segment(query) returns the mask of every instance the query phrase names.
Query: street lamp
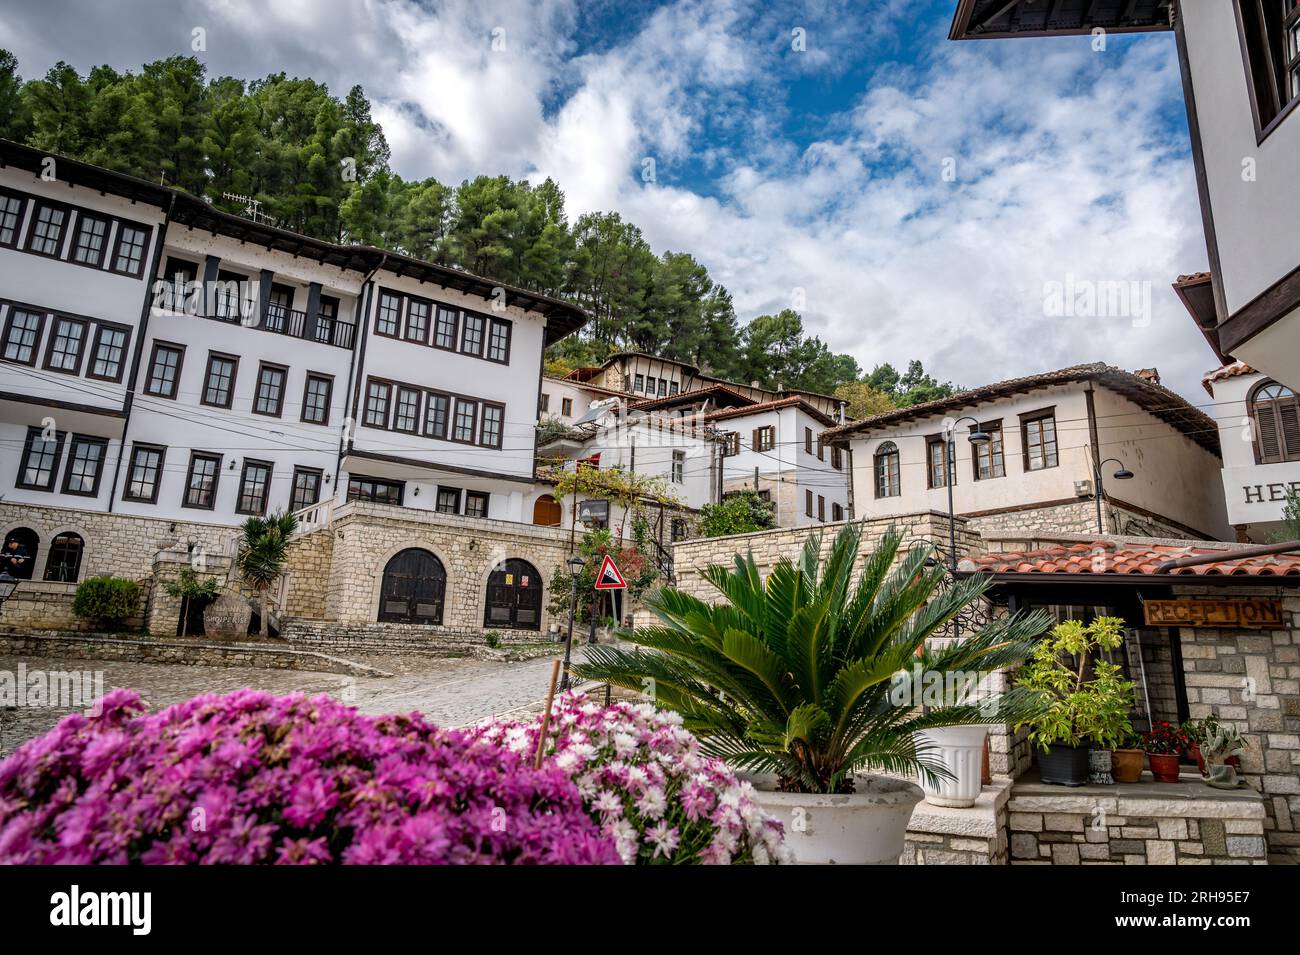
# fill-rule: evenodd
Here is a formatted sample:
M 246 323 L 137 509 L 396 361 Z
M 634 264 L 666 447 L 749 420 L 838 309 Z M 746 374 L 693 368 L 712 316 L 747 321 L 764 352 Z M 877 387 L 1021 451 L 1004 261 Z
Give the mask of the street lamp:
M 1126 480 L 1134 478 L 1134 474 L 1118 458 L 1109 458 L 1096 464 L 1094 469 L 1095 489 L 1094 495 L 1096 504 L 1097 528 L 1098 534 L 1104 534 L 1102 509 L 1103 487 L 1102 469 L 1109 463 L 1114 463 L 1120 466 L 1112 475 L 1116 480 Z
M 990 434 L 982 430 L 978 420 L 970 416 L 963 416 L 952 423 L 948 430 L 946 445 L 946 463 L 947 471 L 944 477 L 947 490 L 949 525 L 950 551 L 949 557 L 950 569 L 955 576 L 957 569 L 957 558 L 955 534 L 955 517 L 953 487 L 956 470 L 955 457 L 955 443 L 954 436 L 956 428 L 964 421 L 969 421 L 975 424 L 967 439 L 973 445 L 987 445 L 992 439 Z
M 576 607 L 578 577 L 586 563 L 579 554 L 574 554 L 567 562 L 571 577 L 571 600 L 568 625 L 568 629 L 563 664 L 563 675 L 561 683 L 561 691 L 569 690 L 570 680 L 569 672 L 574 631 Z

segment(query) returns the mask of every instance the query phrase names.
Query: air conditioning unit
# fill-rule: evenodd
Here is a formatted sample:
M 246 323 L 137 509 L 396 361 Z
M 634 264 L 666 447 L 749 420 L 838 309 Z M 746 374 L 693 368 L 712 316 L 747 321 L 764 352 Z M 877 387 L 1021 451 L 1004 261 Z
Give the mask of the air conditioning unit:
M 1093 484 L 1091 480 L 1084 480 L 1074 481 L 1074 488 L 1076 496 L 1082 498 L 1089 498 L 1093 496 Z

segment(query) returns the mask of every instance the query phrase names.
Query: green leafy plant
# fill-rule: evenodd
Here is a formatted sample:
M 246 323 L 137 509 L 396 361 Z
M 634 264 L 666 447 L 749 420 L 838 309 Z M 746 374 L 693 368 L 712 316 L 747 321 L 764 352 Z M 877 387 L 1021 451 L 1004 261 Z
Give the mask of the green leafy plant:
M 485 636 L 485 643 L 489 648 L 494 649 L 498 648 L 501 643 L 501 634 L 495 630 L 489 630 Z
M 1029 727 L 1029 740 L 1045 750 L 1054 743 L 1073 747 L 1088 742 L 1110 749 L 1117 748 L 1132 731 L 1129 713 L 1134 703 L 1134 684 L 1122 678 L 1122 668 L 1100 657 L 1100 653 L 1117 649 L 1122 643 L 1124 620 L 1112 617 L 1098 617 L 1086 625 L 1074 620 L 1062 622 L 1054 628 L 1048 638 L 1038 644 L 1018 681 L 1019 686 L 1035 694 L 1041 700 L 1042 708 L 1034 718 L 1017 725 Z
M 141 594 L 139 585 L 133 580 L 108 576 L 97 576 L 85 579 L 77 587 L 73 602 L 73 614 L 106 628 L 117 629 L 139 612 Z
M 721 503 L 704 505 L 701 509 L 697 529 L 698 536 L 708 538 L 763 531 L 776 526 L 775 506 L 769 501 L 763 499 L 756 491 L 747 490 L 728 494 Z
M 1161 755 L 1181 755 L 1189 751 L 1193 741 L 1183 729 L 1167 721 L 1157 721 L 1149 732 L 1143 734 L 1144 748 L 1148 754 Z
M 935 675 L 939 680 L 995 670 L 1022 662 L 1051 621 L 1041 612 L 997 618 L 961 641 L 945 641 L 941 650 L 925 651 L 926 644 L 988 587 L 988 579 L 975 575 L 940 590 L 945 570 L 930 562 L 934 549 L 921 544 L 901 554 L 901 535 L 892 528 L 864 559 L 854 584 L 862 527 L 852 523 L 841 529 L 823 562 L 820 534 L 810 535 L 797 561 L 780 560 L 764 582 L 752 555 L 735 557 L 734 568 L 711 566 L 703 574 L 724 599 L 715 606 L 673 588 L 656 589 L 646 600 L 663 625 L 638 630 L 628 636 L 633 648 L 591 647 L 578 675 L 642 692 L 651 684 L 657 704 L 681 713 L 685 727 L 700 737 L 704 751 L 747 771 L 776 774 L 782 790 L 815 793 L 853 792 L 855 773 L 874 769 L 937 780 L 951 775 L 916 739 L 917 730 L 967 724 L 1007 722 L 1028 717 L 1036 705 L 1036 696 L 1020 689 L 979 701 L 948 702 L 923 712 L 904 676 L 914 671 Z
M 243 579 L 259 596 L 260 637 L 268 636 L 267 591 L 282 572 L 290 537 L 296 526 L 296 518 L 287 512 L 263 517 L 249 517 L 242 526 L 242 538 L 235 563 Z
M 181 616 L 182 636 L 187 636 L 189 610 L 194 601 L 209 602 L 217 598 L 220 592 L 220 585 L 216 578 L 210 577 L 200 578 L 193 567 L 188 566 L 181 569 L 176 580 L 164 583 L 164 589 L 167 594 L 182 601 Z
M 577 579 L 577 622 L 589 623 L 593 613 L 600 614 L 603 593 L 595 590 L 596 575 L 606 555 L 612 555 L 627 584 L 623 599 L 628 606 L 639 600 L 650 587 L 659 580 L 659 573 L 654 562 L 647 555 L 648 542 L 635 543 L 620 547 L 609 530 L 602 528 L 585 533 L 579 540 L 577 551 L 585 563 Z M 573 577 L 565 564 L 559 564 L 552 573 L 549 588 L 548 610 L 555 620 L 567 620 L 572 590 Z
M 1199 720 L 1189 720 L 1180 727 L 1190 744 L 1199 745 L 1203 757 L 1207 764 L 1217 765 L 1234 756 L 1238 756 L 1249 748 L 1249 742 L 1234 725 L 1222 723 L 1217 716 L 1212 714 Z

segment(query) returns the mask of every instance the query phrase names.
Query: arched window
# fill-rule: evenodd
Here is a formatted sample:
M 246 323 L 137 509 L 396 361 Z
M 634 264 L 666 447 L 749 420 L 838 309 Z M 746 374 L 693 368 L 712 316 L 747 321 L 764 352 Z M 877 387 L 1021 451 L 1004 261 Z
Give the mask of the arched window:
M 484 626 L 489 627 L 536 630 L 540 628 L 543 585 L 536 568 L 526 561 L 519 559 L 510 559 L 499 564 L 489 576 L 486 592 Z
M 379 622 L 442 624 L 446 585 L 446 572 L 440 560 L 430 552 L 417 548 L 409 548 L 400 552 L 389 561 L 384 570 L 378 618 Z
M 886 441 L 877 448 L 874 457 L 875 479 L 876 498 L 887 498 L 901 495 L 900 461 L 898 448 L 894 442 Z
M 1260 384 L 1253 392 L 1250 403 L 1251 415 L 1255 423 L 1255 446 L 1257 462 L 1263 464 L 1291 461 L 1300 461 L 1300 403 L 1292 390 L 1275 382 L 1269 381 Z
M 5 571 L 12 577 L 22 580 L 32 579 L 40 542 L 39 535 L 29 528 L 21 527 L 12 530 L 7 534 L 0 555 L 0 571 Z
M 83 537 L 73 532 L 65 532 L 57 535 L 52 541 L 44 576 L 45 581 L 74 582 L 78 580 L 84 545 Z
M 534 502 L 533 517 L 533 524 L 543 526 L 560 526 L 562 522 L 562 513 L 561 506 L 552 495 L 542 495 Z

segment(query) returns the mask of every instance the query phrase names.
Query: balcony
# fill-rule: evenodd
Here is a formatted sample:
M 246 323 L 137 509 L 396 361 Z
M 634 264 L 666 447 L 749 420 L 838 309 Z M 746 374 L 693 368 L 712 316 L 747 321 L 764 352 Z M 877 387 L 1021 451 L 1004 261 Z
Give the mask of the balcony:
M 291 309 L 281 303 L 272 303 L 268 306 L 265 321 L 259 327 L 254 320 L 257 313 L 257 299 L 243 299 L 219 287 L 215 291 L 212 314 L 206 316 L 212 320 L 235 324 L 244 324 L 244 316 L 248 316 L 246 327 L 256 328 L 294 338 L 314 341 L 350 350 L 355 342 L 355 323 L 341 321 L 337 318 L 318 313 L 314 329 L 309 326 L 306 311 Z M 165 311 L 183 314 L 199 314 L 201 310 L 201 297 L 195 292 L 196 286 L 193 282 L 160 281 L 156 287 L 154 306 Z

